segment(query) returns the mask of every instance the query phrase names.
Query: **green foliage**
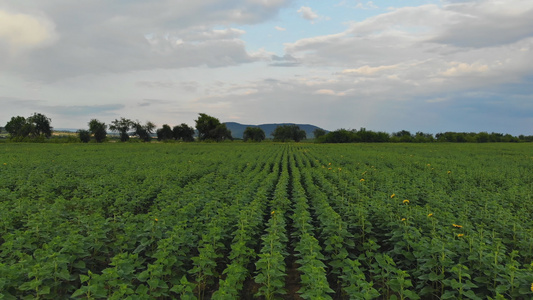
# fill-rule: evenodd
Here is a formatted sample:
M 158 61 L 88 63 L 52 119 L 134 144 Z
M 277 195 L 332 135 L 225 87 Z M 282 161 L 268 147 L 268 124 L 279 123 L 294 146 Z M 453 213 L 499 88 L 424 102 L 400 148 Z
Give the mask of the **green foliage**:
M 194 136 L 195 132 L 193 128 L 184 123 L 180 124 L 182 125 L 178 125 L 174 127 L 173 126 L 172 134 L 173 138 L 177 140 L 181 140 L 185 142 L 190 142 L 194 141 Z
M 296 142 L 298 142 L 304 139 L 306 139 L 306 133 L 305 131 L 300 129 L 299 126 L 295 125 L 281 125 L 277 127 L 276 128 L 272 134 L 274 140 L 285 142 L 286 141 L 293 140 Z
M 31 129 L 27 127 L 28 125 L 25 118 L 21 116 L 16 116 L 18 117 L 12 117 L 10 121 L 5 125 L 5 130 L 10 134 L 12 138 L 23 136 L 27 136 L 30 133 Z
M 364 129 L 366 128 L 361 128 L 359 131 L 355 130 L 351 130 L 341 129 L 330 132 L 318 138 L 318 142 L 333 143 L 339 143 L 374 142 L 389 142 L 390 138 L 389 134 L 384 132 L 375 132 Z
M 90 141 L 91 137 L 91 132 L 88 130 L 79 130 L 77 131 L 80 141 L 84 143 L 88 143 Z
M 198 134 L 199 140 L 211 140 L 219 142 L 225 140 L 232 140 L 231 132 L 227 129 L 225 124 L 221 124 L 219 120 L 216 118 L 200 112 L 198 119 L 195 120 L 196 124 L 196 129 L 198 130 Z
M 173 132 L 170 126 L 166 124 L 164 124 L 161 128 L 156 131 L 158 141 L 164 141 L 168 140 L 173 139 Z
M 328 145 L 266 143 L 177 144 L 109 143 L 101 145 L 4 143 L 0 164 L 0 277 L 0 299 L 281 299 L 530 299 L 533 280 L 533 222 L 528 218 L 533 212 L 531 205 L 533 162 L 529 144 L 471 144 L 453 143 Z
M 248 141 L 250 140 L 255 142 L 259 142 L 265 139 L 265 133 L 261 128 L 257 127 L 247 127 L 244 132 L 243 135 L 243 139 L 244 141 Z
M 28 123 L 33 125 L 33 129 L 32 133 L 36 136 L 44 136 L 48 138 L 52 135 L 51 119 L 46 117 L 45 115 L 39 113 L 35 113 L 27 119 Z
M 149 121 L 144 125 L 142 125 L 137 121 L 138 122 L 133 122 L 132 128 L 135 129 L 135 135 L 137 135 L 142 141 L 146 142 L 150 142 L 152 138 L 152 134 L 154 129 L 156 128 L 155 124 Z
M 93 135 L 95 139 L 96 142 L 99 143 L 103 142 L 106 138 L 107 134 L 106 129 L 107 131 L 107 126 L 105 123 L 101 122 L 96 119 L 91 119 L 88 124 L 89 126 L 89 130 Z
M 313 132 L 315 139 L 317 139 L 325 135 L 326 135 L 327 132 L 323 129 L 319 128 L 316 128 Z
M 362 127 L 359 131 L 353 130 L 339 129 L 328 133 L 317 138 L 317 142 L 324 143 L 357 143 L 362 142 L 366 143 L 381 142 L 408 143 L 407 142 L 425 143 L 432 142 L 452 142 L 463 143 L 467 142 L 471 143 L 500 142 L 506 142 L 533 141 L 531 137 L 522 136 L 518 137 L 514 137 L 509 134 L 504 135 L 499 133 L 493 133 L 489 134 L 485 132 L 475 133 L 464 133 L 452 132 L 438 133 L 434 136 L 429 133 L 418 132 L 414 135 L 408 131 L 404 130 L 396 132 L 391 135 L 385 132 L 379 132 L 369 131 Z
M 5 130 L 10 134 L 11 139 L 17 141 L 21 141 L 28 137 L 35 140 L 41 138 L 49 138 L 52 134 L 51 119 L 42 114 L 38 113 L 34 113 L 33 115 L 27 118 L 27 119 L 21 116 L 13 117 L 11 119 L 5 126 Z
M 112 121 L 110 126 L 109 127 L 110 131 L 118 132 L 120 135 L 120 139 L 123 143 L 129 140 L 129 136 L 128 131 L 133 128 L 136 123 L 132 120 L 121 117 L 120 119 L 116 119 Z

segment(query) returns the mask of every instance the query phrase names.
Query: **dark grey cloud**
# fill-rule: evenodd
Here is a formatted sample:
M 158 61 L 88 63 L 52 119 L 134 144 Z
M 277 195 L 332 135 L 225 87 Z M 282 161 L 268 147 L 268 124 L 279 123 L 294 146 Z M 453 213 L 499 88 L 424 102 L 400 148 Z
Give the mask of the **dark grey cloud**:
M 289 54 L 286 54 L 282 56 L 274 55 L 271 56 L 271 61 L 272 59 L 273 63 L 270 63 L 269 66 L 280 67 L 294 67 L 300 65 L 300 63 L 297 58 Z

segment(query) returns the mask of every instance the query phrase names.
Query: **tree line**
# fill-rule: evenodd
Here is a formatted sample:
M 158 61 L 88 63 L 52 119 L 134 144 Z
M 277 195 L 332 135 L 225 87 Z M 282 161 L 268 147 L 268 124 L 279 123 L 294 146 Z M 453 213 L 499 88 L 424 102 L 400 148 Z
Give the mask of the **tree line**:
M 217 141 L 232 140 L 231 132 L 217 118 L 201 113 L 196 121 L 196 129 L 184 123 L 173 127 L 167 124 L 163 124 L 162 127 L 156 130 L 156 125 L 148 120 L 143 126 L 139 121 L 135 121 L 125 118 L 116 119 L 108 125 L 96 119 L 92 119 L 89 123 L 89 129 L 82 130 L 78 130 L 79 137 L 82 142 L 89 142 L 92 138 L 96 142 L 104 142 L 107 138 L 107 129 L 118 134 L 121 142 L 128 142 L 133 135 L 143 142 L 150 142 L 153 138 L 154 132 L 158 141 L 165 141 L 174 140 L 186 142 L 191 142 L 195 140 L 194 137 L 198 131 L 198 139 L 203 141 L 210 140 Z
M 359 130 L 352 130 L 340 129 L 329 132 L 319 129 L 314 132 L 316 142 L 323 143 L 363 143 L 386 142 L 417 143 L 442 142 L 473 143 L 502 142 L 533 142 L 533 136 L 527 136 L 521 135 L 516 137 L 509 134 L 480 132 L 479 133 L 469 132 L 450 132 L 438 133 L 435 135 L 429 133 L 417 132 L 413 134 L 405 129 L 391 134 L 380 131 L 376 132 L 362 128 Z
M 183 123 L 173 127 L 167 124 L 156 130 L 156 125 L 149 121 L 144 124 L 123 117 L 113 120 L 109 125 L 96 119 L 91 119 L 88 123 L 88 129 L 82 129 L 77 131 L 78 140 L 85 143 L 92 141 L 99 143 L 108 140 L 108 131 L 117 133 L 121 142 L 128 142 L 132 136 L 141 141 L 150 142 L 155 137 L 160 141 L 176 141 L 191 142 L 196 140 L 221 142 L 233 139 L 231 132 L 219 119 L 201 112 L 195 122 L 195 128 Z M 362 128 L 358 130 L 352 130 L 340 129 L 328 132 L 322 129 L 318 128 L 313 132 L 316 143 L 358 143 L 391 142 L 414 143 L 443 142 L 473 143 L 498 142 L 533 142 L 533 136 L 527 136 L 521 135 L 517 137 L 507 134 L 481 132 L 477 133 L 455 132 L 445 132 L 434 135 L 429 133 L 417 132 L 413 135 L 410 131 L 402 130 L 391 134 L 380 131 L 373 131 Z M 9 134 L 10 141 L 44 141 L 52 136 L 51 119 L 40 113 L 35 113 L 27 118 L 20 116 L 12 117 L 3 129 Z M 272 132 L 272 140 L 281 142 L 292 141 L 299 142 L 307 138 L 306 132 L 297 125 L 280 125 Z M 250 141 L 259 142 L 267 139 L 264 130 L 259 127 L 247 127 L 244 132 L 243 137 L 244 142 Z

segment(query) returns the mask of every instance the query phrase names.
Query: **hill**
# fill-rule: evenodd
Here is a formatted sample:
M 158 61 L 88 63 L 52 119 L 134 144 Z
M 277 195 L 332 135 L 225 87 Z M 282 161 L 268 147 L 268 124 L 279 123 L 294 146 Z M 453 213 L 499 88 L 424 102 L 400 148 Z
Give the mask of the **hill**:
M 319 129 L 323 129 L 314 125 L 306 124 L 282 123 L 276 123 L 256 125 L 250 125 L 242 124 L 234 122 L 225 122 L 227 128 L 231 131 L 233 138 L 242 139 L 244 131 L 248 127 L 258 127 L 262 129 L 265 133 L 266 139 L 272 138 L 271 134 L 275 129 L 277 127 L 283 125 L 297 125 L 301 129 L 305 131 L 308 139 L 314 137 L 313 131 L 318 128 Z

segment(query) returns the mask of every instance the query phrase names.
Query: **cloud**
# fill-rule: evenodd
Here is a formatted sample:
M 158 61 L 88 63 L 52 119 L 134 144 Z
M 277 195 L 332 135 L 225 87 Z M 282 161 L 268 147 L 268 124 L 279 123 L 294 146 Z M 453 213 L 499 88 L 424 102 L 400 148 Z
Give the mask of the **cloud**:
M 286 28 L 281 27 L 279 26 L 275 26 L 275 29 L 279 31 L 286 31 Z
M 475 63 L 471 64 L 465 63 L 453 62 L 451 63 L 452 67 L 443 72 L 442 75 L 447 76 L 471 76 L 477 74 L 481 74 L 485 73 L 489 71 L 489 66 L 488 66 L 484 64 Z
M 341 96 L 347 95 L 343 92 L 337 92 L 333 90 L 329 89 L 319 89 L 314 92 L 314 94 L 323 95 Z
M 57 35 L 54 28 L 54 24 L 49 20 L 41 15 L 36 16 L 28 14 L 18 13 L 13 13 L 8 11 L 0 10 L 0 47 L 4 42 L 12 55 L 16 54 L 18 52 L 49 45 L 57 40 Z
M 194 28 L 182 33 L 178 36 L 165 35 L 163 39 L 181 41 L 178 43 L 189 42 L 198 42 L 212 40 L 228 40 L 237 39 L 241 36 L 247 32 L 236 28 L 216 29 Z
M 177 82 L 167 81 L 137 81 L 135 84 L 136 86 L 150 88 L 166 88 L 164 89 L 174 88 L 179 85 Z
M 343 74 L 351 74 L 355 73 L 357 74 L 370 76 L 385 70 L 390 70 L 395 69 L 399 66 L 395 65 L 383 66 L 375 67 L 371 67 L 367 65 L 354 69 L 346 69 L 341 72 Z
M 154 99 L 143 99 L 143 101 L 137 105 L 141 107 L 146 107 L 154 105 L 167 105 L 173 102 L 168 100 Z
M 290 0 L 265 1 L 261 0 L 237 0 L 229 2 L 222 0 L 190 1 L 183 0 L 173 1 L 164 0 L 156 1 L 141 0 L 135 1 L 117 1 L 104 3 L 91 1 L 79 1 L 74 5 L 65 5 L 64 1 L 56 0 L 42 1 L 36 0 L 10 2 L 10 9 L 19 12 L 17 19 L 10 15 L 6 22 L 5 12 L 0 22 L 0 42 L 33 47 L 33 51 L 15 59 L 0 61 L 0 70 L 23 76 L 32 80 L 51 81 L 89 74 L 116 73 L 157 69 L 175 69 L 200 66 L 217 67 L 237 65 L 253 62 L 258 60 L 247 52 L 241 37 L 245 31 L 234 27 L 241 24 L 256 24 L 270 19 L 276 15 L 280 9 L 288 5 Z M 3 25 L 7 22 L 26 25 L 18 25 L 22 31 L 23 35 L 15 35 Z M 15 22 L 19 17 L 26 21 Z M 45 44 L 49 47 L 35 48 Z
M 36 112 L 42 113 L 51 118 L 53 122 L 52 126 L 56 126 L 58 119 L 63 121 L 70 120 L 74 123 L 79 123 L 81 117 L 85 117 L 88 121 L 91 117 L 112 116 L 117 112 L 125 108 L 125 105 L 117 103 L 98 105 L 54 105 L 53 101 L 29 99 L 25 99 L 13 97 L 0 97 L 0 106 L 4 107 L 1 118 L 5 121 L 13 116 L 22 116 L 27 117 Z M 59 127 L 65 127 L 60 124 Z
M 487 47 L 513 43 L 533 35 L 533 2 L 526 0 L 511 0 L 507 1 L 490 0 L 478 1 L 459 3 L 454 3 L 443 6 L 442 12 L 453 16 L 452 21 L 435 36 L 431 41 L 440 43 L 449 44 L 460 47 Z
M 458 45 L 452 40 L 445 42 L 442 38 L 448 32 L 456 32 L 458 36 L 462 34 L 460 28 L 468 28 L 469 22 L 465 14 L 485 16 L 489 10 L 494 18 L 478 17 L 494 23 L 488 27 L 503 26 L 498 20 L 513 16 L 519 19 L 508 24 L 515 29 L 517 24 L 529 24 L 531 18 L 525 16 L 516 8 L 505 8 L 499 1 L 483 0 L 468 4 L 462 3 L 447 4 L 441 7 L 434 5 L 426 5 L 415 7 L 406 7 L 372 17 L 362 21 L 349 24 L 346 30 L 338 33 L 301 39 L 284 45 L 286 54 L 297 58 L 301 66 L 316 68 L 340 68 L 340 75 L 357 75 L 368 76 L 387 75 L 382 80 L 395 80 L 406 85 L 425 85 L 438 89 L 453 85 L 458 89 L 477 88 L 490 83 L 499 84 L 516 80 L 524 75 L 533 73 L 531 50 L 533 45 L 533 34 L 524 34 L 518 39 L 513 39 L 503 44 L 496 42 L 489 46 L 479 47 L 465 47 Z M 496 31 L 493 40 L 503 42 L 505 33 Z M 525 8 L 533 5 L 518 1 L 514 5 L 523 4 Z M 426 89 L 420 86 L 419 91 Z M 533 26 L 526 26 L 527 30 Z
M 319 15 L 312 11 L 312 10 L 310 7 L 302 6 L 297 12 L 305 19 L 309 21 L 313 21 L 319 17 Z
M 291 67 L 298 66 L 299 64 L 298 59 L 289 54 L 285 54 L 284 56 L 271 55 L 271 60 L 275 63 L 271 63 L 270 66 L 283 67 Z
M 42 109 L 44 109 L 51 112 L 55 115 L 64 115 L 69 117 L 76 116 L 89 116 L 93 115 L 106 116 L 111 115 L 115 112 L 124 108 L 125 106 L 122 104 L 108 104 L 106 105 L 76 105 L 72 106 L 68 105 L 61 105 L 49 106 Z
M 344 0 L 334 6 L 341 6 L 350 8 L 355 9 L 361 9 L 365 10 L 370 9 L 375 9 L 380 8 L 376 5 L 375 5 L 373 1 L 368 1 L 365 3 L 359 0 L 351 1 Z M 351 3 L 354 2 L 356 3 Z

